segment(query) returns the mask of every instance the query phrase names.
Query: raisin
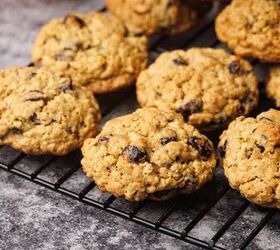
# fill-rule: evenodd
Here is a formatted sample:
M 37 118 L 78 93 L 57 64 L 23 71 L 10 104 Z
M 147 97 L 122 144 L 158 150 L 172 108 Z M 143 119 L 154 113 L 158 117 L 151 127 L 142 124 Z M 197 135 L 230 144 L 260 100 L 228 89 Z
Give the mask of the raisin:
M 260 151 L 262 154 L 265 150 L 265 147 L 261 145 L 256 142 L 255 143 L 256 146 Z
M 106 145 L 108 143 L 110 139 L 108 136 L 101 136 L 100 138 L 99 136 L 98 143 L 101 144 Z
M 66 127 L 65 128 L 66 132 L 69 134 L 73 134 L 72 128 L 68 126 Z
M 61 52 L 55 55 L 54 56 L 55 61 L 56 60 L 63 61 L 70 61 L 74 59 L 72 57 L 67 55 L 63 52 Z
M 148 159 L 148 155 L 145 149 L 140 147 L 132 146 L 126 146 L 122 152 L 122 153 L 128 155 L 130 161 L 135 163 L 142 162 L 146 161 Z
M 226 153 L 227 145 L 227 139 L 222 147 L 221 145 L 218 149 L 219 153 L 221 157 L 225 157 Z
M 201 155 L 206 157 L 209 158 L 211 156 L 212 152 L 212 148 L 210 143 L 206 140 L 205 139 L 194 136 L 195 137 L 191 137 L 187 140 L 187 144 L 191 146 L 197 150 Z
M 161 144 L 164 145 L 165 145 L 172 141 L 177 141 L 177 138 L 175 137 L 163 137 L 165 138 L 161 138 Z
M 21 128 L 13 127 L 9 129 L 11 130 L 10 131 L 14 134 L 22 134 L 23 132 L 23 130 Z
M 25 101 L 34 101 L 45 100 L 44 93 L 42 91 L 34 90 L 30 90 L 29 92 L 31 95 L 31 97 L 29 97 L 25 98 Z
M 66 23 L 68 19 L 72 18 L 80 27 L 81 28 L 85 27 L 86 25 L 85 21 L 79 17 L 73 14 L 69 14 L 65 16 L 63 20 L 63 24 L 64 24 Z
M 26 79 L 26 80 L 30 80 L 36 76 L 37 74 L 38 73 L 32 72 Z
M 180 66 L 187 66 L 188 65 L 187 61 L 183 60 L 185 59 L 179 58 L 175 58 L 174 60 L 173 58 L 173 63 Z
M 37 125 L 41 124 L 39 119 L 38 118 L 36 113 L 35 113 L 29 118 L 32 123 L 36 125 Z
M 72 81 L 70 78 L 69 80 L 59 87 L 59 90 L 64 93 L 68 92 L 69 91 L 73 90 L 73 86 Z
M 258 120 L 263 121 L 261 120 L 273 122 L 270 118 L 264 117 L 262 117 Z
M 187 121 L 190 115 L 194 113 L 200 112 L 202 109 L 202 101 L 194 99 L 192 100 L 191 100 L 187 103 L 183 105 L 176 109 L 177 114 L 178 113 L 181 113 L 185 121 Z
M 241 70 L 241 66 L 239 62 L 237 61 L 233 61 L 229 64 L 228 68 L 230 72 L 230 73 L 235 74 L 239 74 Z
M 237 109 L 237 116 L 243 115 L 245 112 L 245 107 L 243 105 L 239 105 L 241 106 Z
M 42 96 L 36 96 L 34 97 L 26 98 L 25 101 L 37 101 L 44 100 L 46 99 Z

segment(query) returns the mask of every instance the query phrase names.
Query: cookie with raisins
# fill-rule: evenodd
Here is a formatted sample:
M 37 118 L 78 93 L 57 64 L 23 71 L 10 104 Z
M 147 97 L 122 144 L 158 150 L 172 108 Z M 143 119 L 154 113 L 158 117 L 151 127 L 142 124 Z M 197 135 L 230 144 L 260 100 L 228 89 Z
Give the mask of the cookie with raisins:
M 274 65 L 270 70 L 266 84 L 266 91 L 267 95 L 270 99 L 274 101 L 276 107 L 279 108 L 280 108 L 280 66 L 278 65 Z
M 280 5 L 278 0 L 232 0 L 230 4 L 220 13 L 216 20 L 215 28 L 219 40 L 227 44 L 228 47 L 234 51 L 234 53 L 242 57 L 251 57 L 268 62 L 280 62 Z
M 139 73 L 146 67 L 147 61 L 147 39 L 143 36 L 135 36 L 129 33 L 121 22 L 112 16 L 97 12 L 92 12 L 87 14 L 71 13 L 63 17 L 51 20 L 40 31 L 35 40 L 32 51 L 32 61 L 36 66 L 45 67 L 62 74 L 67 77 L 71 77 L 75 84 L 84 86 L 94 93 L 104 93 L 130 86 L 135 80 Z
M 178 194 L 195 192 L 205 183 L 211 179 L 216 164 L 215 151 L 211 142 L 194 127 L 185 123 L 181 116 L 171 111 L 163 111 L 153 108 L 143 108 L 135 111 L 134 113 L 113 119 L 107 122 L 99 135 L 95 138 L 86 140 L 82 148 L 83 157 L 82 162 L 83 169 L 89 178 L 93 179 L 100 190 L 106 192 L 110 192 L 117 197 L 122 197 L 131 201 L 138 201 L 148 198 L 156 200 L 162 200 L 171 198 Z
M 239 117 L 229 125 L 229 128 L 221 134 L 219 146 L 220 158 L 227 178 L 231 187 L 237 190 L 250 201 L 262 206 L 280 208 L 280 171 L 279 167 L 280 163 L 280 111 L 272 109 L 262 113 L 255 118 L 251 118 Z
M 97 131 L 97 122 L 100 117 L 99 107 L 97 102 L 90 92 L 83 87 L 74 85 L 70 77 L 62 77 L 45 69 L 40 69 L 33 67 L 14 67 L 0 70 L 0 145 L 9 145 L 18 150 L 32 154 L 48 154 L 63 155 L 74 149 L 79 148 L 85 139 L 96 135 Z
M 236 56 L 228 54 L 223 49 L 203 48 L 193 48 L 186 51 L 182 50 L 177 50 L 161 54 L 152 65 L 151 65 L 139 75 L 136 85 L 138 102 L 143 107 L 167 108 L 175 111 L 183 117 L 185 121 L 203 131 L 210 131 L 224 127 L 239 115 L 248 115 L 257 104 L 259 95 L 257 80 L 252 67 L 249 62 Z
M 185 31 L 187 30 L 196 24 L 198 19 L 198 15 L 197 11 L 193 8 L 186 2 L 178 0 L 146 0 L 142 1 L 136 0 L 129 0 L 125 1 L 119 0 L 106 0 L 106 4 L 109 11 L 123 22 L 126 26 L 129 32 L 136 34 L 143 34 L 150 35 L 155 33 L 162 32 L 173 34 Z

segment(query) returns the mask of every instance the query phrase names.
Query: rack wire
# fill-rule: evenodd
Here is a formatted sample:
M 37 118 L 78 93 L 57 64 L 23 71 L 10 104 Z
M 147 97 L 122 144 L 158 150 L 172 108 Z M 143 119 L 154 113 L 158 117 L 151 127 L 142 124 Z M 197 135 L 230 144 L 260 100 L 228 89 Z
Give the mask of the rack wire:
M 94 207 L 98 208 L 162 233 L 179 239 L 188 243 L 208 249 L 245 249 L 271 220 L 278 214 L 277 210 L 260 208 L 251 204 L 246 200 L 242 199 L 237 193 L 230 189 L 221 169 L 217 169 L 213 180 L 198 192 L 191 195 L 160 203 L 147 200 L 134 204 L 118 199 L 111 195 L 100 193 L 93 182 L 89 181 L 82 172 L 80 164 L 81 155 L 80 151 L 75 151 L 64 157 L 48 156 L 30 156 L 16 151 L 4 145 L 0 150 L 0 168 L 30 181 Z M 150 56 L 151 62 L 162 52 L 179 48 L 202 47 L 223 47 L 216 38 L 213 26 L 215 13 L 218 9 L 214 9 L 204 22 L 191 31 L 171 37 L 159 35 L 150 39 Z M 131 88 L 120 92 L 98 96 L 103 116 L 102 125 L 111 118 L 134 110 L 137 106 L 134 94 L 135 90 Z M 257 62 L 252 61 L 259 73 L 260 81 L 264 80 L 264 66 Z M 256 222 L 247 221 L 242 217 L 247 213 L 255 213 Z M 257 111 L 266 110 L 271 104 L 264 99 Z M 208 234 L 200 232 L 205 229 L 205 222 L 213 226 Z M 242 232 L 237 232 L 233 228 L 240 224 L 240 219 L 242 225 L 246 224 Z M 236 237 L 237 233 L 238 241 L 233 240 L 231 245 L 227 245 L 224 239 Z M 216 142 L 218 134 L 209 136 Z M 217 212 L 222 214 L 216 216 Z M 100 10 L 105 11 L 105 7 Z

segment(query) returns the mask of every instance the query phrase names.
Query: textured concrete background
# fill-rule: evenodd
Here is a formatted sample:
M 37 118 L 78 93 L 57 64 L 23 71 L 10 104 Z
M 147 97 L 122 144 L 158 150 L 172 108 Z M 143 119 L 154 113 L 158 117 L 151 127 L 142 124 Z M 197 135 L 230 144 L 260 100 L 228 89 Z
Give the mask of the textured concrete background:
M 5 172 L 0 169 L 0 249 L 107 249 L 200 249 L 177 240 L 93 208 Z M 70 11 L 88 11 L 99 6 L 101 1 L 89 0 L 0 0 L 0 67 L 12 65 L 27 65 L 30 61 L 30 50 L 32 42 L 40 26 L 52 17 L 60 16 Z M 230 190 L 203 219 L 192 231 L 190 235 L 208 241 L 226 221 L 233 212 L 237 210 L 244 200 L 240 198 L 239 194 Z M 267 211 L 251 204 L 240 218 L 221 239 L 221 245 L 227 249 L 237 249 L 241 240 L 245 238 L 263 217 Z M 276 250 L 280 249 L 280 217 L 278 213 L 249 246 L 248 249 L 257 250 L 265 249 Z M 172 215 L 169 220 L 164 223 L 168 226 L 181 231 L 203 206 L 204 199 L 210 198 L 201 194 L 194 202 L 192 209 L 181 209 Z M 160 211 L 165 210 L 165 203 L 148 205 L 138 216 L 151 219 L 157 217 Z M 53 167 L 54 172 L 49 170 L 41 174 L 44 178 L 52 180 L 64 171 L 63 166 L 58 164 Z M 72 180 L 69 185 L 74 189 L 85 184 L 85 176 L 81 173 Z M 127 112 L 135 107 L 125 104 L 120 107 L 118 112 Z M 17 166 L 32 171 L 29 159 Z M 0 159 L 3 160 L 7 154 L 0 149 Z M 105 120 L 117 114 L 109 113 Z M 218 182 L 221 180 L 217 177 L 214 181 Z M 100 193 L 96 192 L 95 195 L 101 197 Z

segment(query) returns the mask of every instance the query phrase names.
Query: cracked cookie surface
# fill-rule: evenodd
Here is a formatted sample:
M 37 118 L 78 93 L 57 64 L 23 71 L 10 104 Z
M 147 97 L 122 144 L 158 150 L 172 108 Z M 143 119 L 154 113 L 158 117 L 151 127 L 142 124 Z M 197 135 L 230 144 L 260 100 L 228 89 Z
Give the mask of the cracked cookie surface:
M 239 115 L 248 115 L 251 110 L 257 105 L 259 93 L 257 81 L 251 65 L 246 61 L 236 56 L 228 54 L 223 49 L 199 48 L 194 48 L 187 51 L 178 50 L 161 54 L 153 64 L 139 75 L 136 85 L 137 89 L 137 98 L 140 105 L 144 106 L 173 109 L 184 117 L 185 121 L 204 131 L 208 131 L 223 127 Z
M 44 69 L 40 69 L 33 67 L 14 67 L 0 70 L 0 145 L 9 145 L 16 149 L 26 153 L 37 154 L 48 154 L 63 155 L 74 149 L 80 147 L 86 138 L 94 136 L 97 132 L 97 128 L 96 123 L 100 117 L 99 108 L 97 102 L 90 92 L 82 87 L 73 85 L 71 79 L 54 74 Z
M 196 11 L 187 4 L 187 2 L 184 3 L 178 0 L 124 0 L 106 0 L 106 4 L 110 12 L 121 20 L 125 24 L 129 31 L 135 34 L 147 34 L 149 35 L 160 32 L 164 32 L 172 34 L 182 32 L 192 27 L 197 21 L 197 15 Z
M 60 72 L 65 76 L 70 76 L 76 84 L 82 85 L 88 88 L 94 93 L 103 93 L 119 89 L 131 85 L 141 71 L 146 67 L 147 61 L 147 38 L 142 36 L 138 37 L 129 34 L 119 20 L 112 16 L 107 16 L 101 13 L 95 12 L 87 14 L 72 13 L 62 18 L 54 19 L 45 25 L 39 33 L 34 43 L 32 51 L 32 57 L 33 63 L 37 66 L 44 66 L 56 72 Z
M 242 195 L 252 202 L 263 206 L 270 207 L 280 208 L 280 121 L 280 111 L 272 109 L 262 113 L 255 118 L 250 118 L 240 117 L 230 124 L 228 129 L 220 136 L 219 150 L 225 174 L 229 181 L 230 185 L 233 189 L 239 190 Z
M 83 157 L 82 162 L 83 169 L 89 178 L 93 179 L 101 191 L 105 191 L 110 192 L 117 197 L 123 197 L 128 200 L 133 201 L 138 201 L 148 198 L 159 200 L 168 199 L 179 193 L 190 193 L 195 191 L 211 178 L 216 164 L 215 154 L 212 143 L 203 135 L 198 132 L 193 126 L 186 124 L 178 114 L 170 111 L 160 111 L 154 108 L 144 108 L 138 110 L 131 114 L 113 119 L 106 123 L 101 132 L 96 138 L 86 140 L 82 148 Z
M 280 108 L 280 66 L 273 66 L 270 71 L 266 85 L 266 92 L 269 98 L 271 98 L 275 103 L 276 107 Z
M 216 32 L 219 39 L 224 42 L 238 55 L 248 57 L 252 57 L 269 62 L 276 62 L 280 61 L 280 8 L 279 1 L 275 0 L 257 0 L 259 1 L 251 0 L 233 0 L 230 5 L 223 10 L 216 20 Z

